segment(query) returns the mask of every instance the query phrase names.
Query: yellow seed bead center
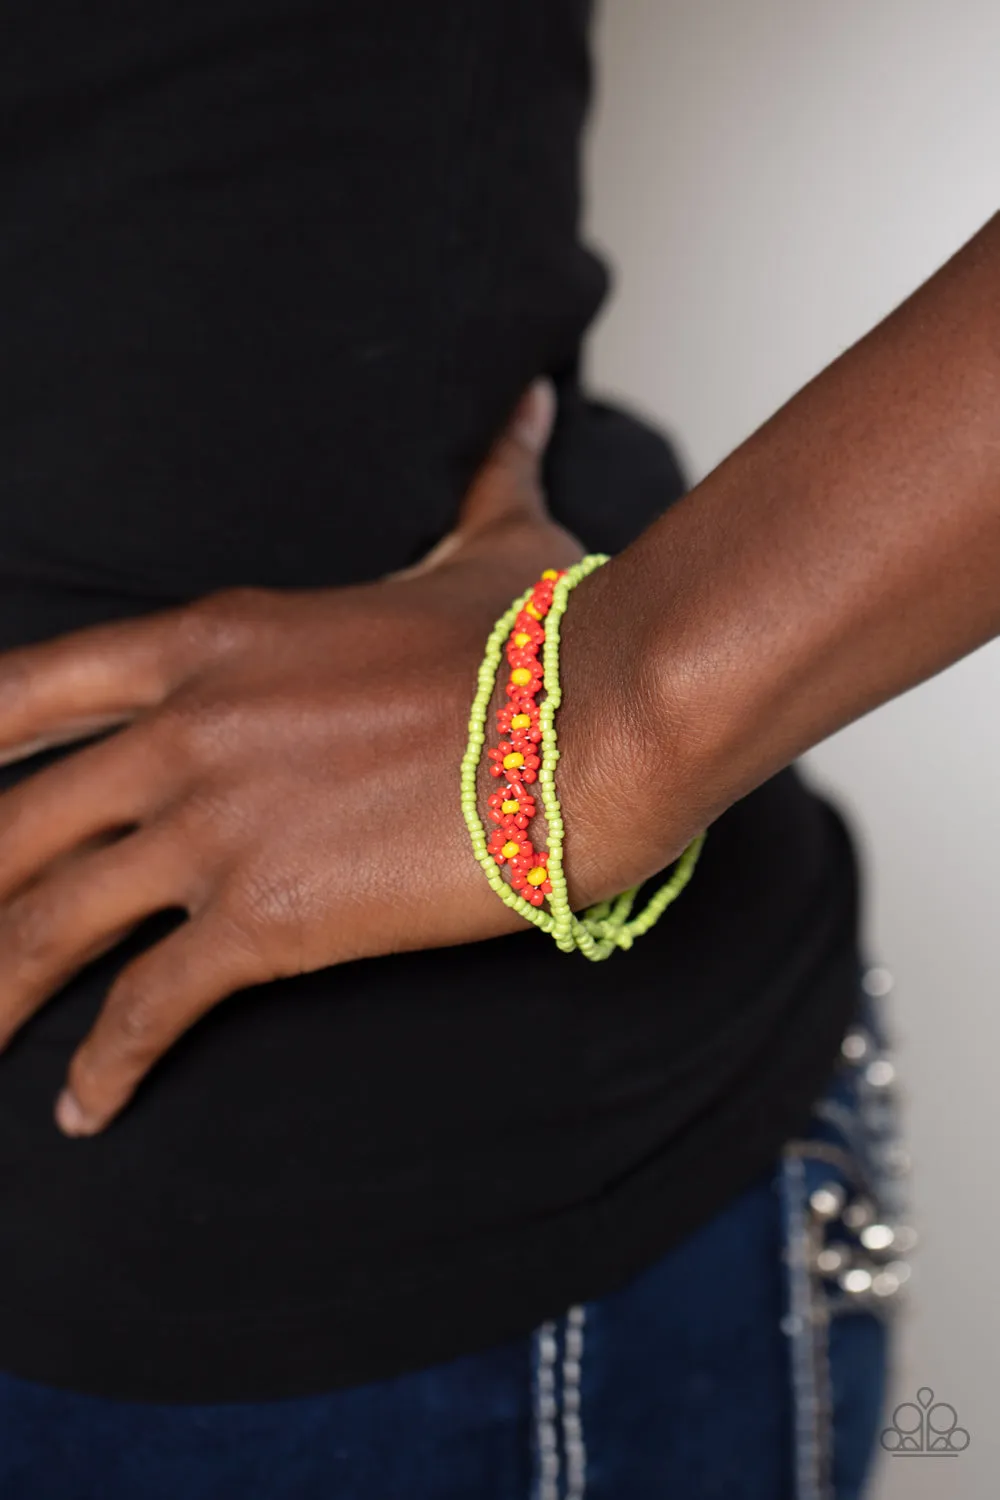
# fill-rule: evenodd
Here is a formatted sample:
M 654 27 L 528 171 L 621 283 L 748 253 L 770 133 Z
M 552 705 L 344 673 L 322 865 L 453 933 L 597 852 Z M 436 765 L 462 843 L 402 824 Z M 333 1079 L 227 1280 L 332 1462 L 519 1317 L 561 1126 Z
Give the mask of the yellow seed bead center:
M 546 580 L 556 580 L 558 577 L 558 571 L 550 568 L 543 571 L 541 577 Z
M 519 851 L 519 846 L 517 842 L 513 841 L 508 841 L 503 846 L 501 852 L 505 858 L 510 859 L 516 856 Z
M 531 680 L 532 675 L 529 669 L 524 667 L 514 668 L 511 674 L 511 679 L 516 685 L 520 686 L 527 685 Z
M 528 644 L 531 638 L 529 634 L 525 632 L 517 632 L 514 636 L 514 643 L 518 648 L 522 648 Z
M 506 815 L 510 815 L 518 813 L 520 805 L 517 799 L 504 800 L 501 806 L 502 812 Z
M 541 613 L 537 607 L 533 602 L 528 602 L 525 608 L 525 612 L 531 616 L 534 620 L 540 620 L 542 617 Z
M 544 867 L 534 867 L 526 876 L 527 882 L 536 887 L 542 884 L 547 879 L 547 873 Z
M 524 758 L 521 753 L 515 751 L 506 755 L 503 760 L 503 767 L 508 770 L 521 767 L 524 763 Z
M 511 720 L 511 727 L 515 729 L 527 728 L 530 727 L 531 721 L 530 715 L 525 713 L 514 714 Z

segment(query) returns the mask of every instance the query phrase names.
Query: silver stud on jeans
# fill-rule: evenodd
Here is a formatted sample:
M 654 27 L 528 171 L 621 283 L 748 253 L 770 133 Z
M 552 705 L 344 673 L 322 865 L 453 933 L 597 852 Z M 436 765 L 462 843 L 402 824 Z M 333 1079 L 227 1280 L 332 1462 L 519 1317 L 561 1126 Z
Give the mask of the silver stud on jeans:
M 816 1189 L 810 1194 L 809 1203 L 813 1218 L 821 1222 L 831 1222 L 840 1216 L 844 1208 L 846 1197 L 845 1189 L 837 1182 L 831 1181 Z

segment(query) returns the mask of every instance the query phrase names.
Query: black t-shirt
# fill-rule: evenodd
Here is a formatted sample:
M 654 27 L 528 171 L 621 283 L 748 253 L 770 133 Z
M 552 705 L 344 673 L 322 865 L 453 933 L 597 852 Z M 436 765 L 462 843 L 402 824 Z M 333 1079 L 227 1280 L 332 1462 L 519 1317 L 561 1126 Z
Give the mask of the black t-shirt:
M 85 6 L 65 0 L 9 0 L 0 55 L 4 140 L 0 170 L 0 649 L 236 584 L 340 586 L 413 562 L 449 526 L 468 481 L 518 394 L 541 371 L 557 378 L 563 406 L 547 474 L 554 509 L 591 547 L 618 548 L 681 492 L 675 462 L 659 436 L 583 396 L 576 376 L 583 336 L 605 293 L 605 271 L 579 240 L 578 146 L 589 86 L 584 0 L 424 0 L 152 0 Z M 375 1378 L 510 1336 L 640 1269 L 768 1164 L 822 1083 L 855 1000 L 856 878 L 841 822 L 788 771 L 739 804 L 713 830 L 696 880 L 675 909 L 630 952 L 593 966 L 532 931 L 481 945 L 360 962 L 248 992 L 220 1006 L 170 1053 L 120 1120 L 95 1140 L 67 1141 L 50 1117 L 67 1062 L 119 966 L 173 919 L 159 918 L 71 983 L 0 1057 L 0 1368 L 52 1383 L 133 1398 L 182 1400 L 280 1396 Z

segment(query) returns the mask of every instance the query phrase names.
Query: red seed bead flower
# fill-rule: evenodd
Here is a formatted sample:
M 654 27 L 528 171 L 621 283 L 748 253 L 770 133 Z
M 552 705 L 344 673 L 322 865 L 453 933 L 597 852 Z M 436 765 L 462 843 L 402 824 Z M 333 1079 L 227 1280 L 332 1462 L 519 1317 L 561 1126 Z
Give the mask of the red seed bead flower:
M 519 830 L 525 829 L 536 812 L 536 803 L 534 797 L 522 791 L 516 796 L 509 787 L 505 791 L 492 794 L 488 799 L 489 816 L 492 821 L 505 827 L 513 826 Z
M 508 653 L 514 650 L 537 650 L 545 640 L 545 632 L 538 620 L 521 610 L 518 614 L 512 631 L 507 643 Z
M 531 842 L 522 838 L 511 837 L 508 831 L 501 828 L 494 831 L 487 847 L 499 866 L 509 861 L 514 868 L 518 868 L 521 862 L 534 857 Z
M 524 780 L 535 779 L 524 774 L 526 770 L 536 771 L 540 763 L 535 742 L 524 739 L 516 743 L 511 740 L 504 740 L 487 752 L 488 758 L 492 763 L 490 767 L 491 774 L 498 777 L 506 774 L 508 779 L 517 778 Z
M 506 688 L 507 694 L 511 701 L 517 703 L 527 697 L 534 697 L 541 688 L 543 681 L 543 667 L 538 661 L 532 660 L 531 664 L 512 667 Z
M 513 870 L 511 886 L 535 906 L 541 906 L 545 895 L 551 894 L 552 888 L 547 869 L 548 852 L 533 852 L 530 858 L 526 860 L 517 855 L 512 862 Z
M 491 774 L 498 777 L 504 775 L 511 779 L 531 782 L 535 780 L 540 761 L 532 746 L 526 745 L 524 749 L 519 749 L 510 741 L 504 740 L 496 747 L 488 750 L 488 757 L 493 763 L 490 767 Z
M 539 715 L 537 705 L 532 697 L 516 703 L 509 702 L 497 711 L 497 727 L 502 736 L 511 736 L 521 731 L 539 727 Z

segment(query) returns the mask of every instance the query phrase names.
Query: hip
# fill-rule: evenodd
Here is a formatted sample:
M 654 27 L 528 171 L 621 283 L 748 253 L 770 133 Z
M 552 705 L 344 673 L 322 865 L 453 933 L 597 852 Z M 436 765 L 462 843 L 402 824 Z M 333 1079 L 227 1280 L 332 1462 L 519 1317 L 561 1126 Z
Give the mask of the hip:
M 882 1224 L 902 1243 L 900 1192 L 890 1169 L 898 1151 L 881 1027 L 867 1005 L 845 1040 L 842 1059 L 807 1123 L 763 1174 L 657 1262 L 608 1295 L 573 1303 L 520 1338 L 388 1380 L 287 1401 L 193 1405 L 118 1402 L 0 1376 L 0 1490 L 8 1500 L 172 1499 L 180 1493 L 210 1500 L 365 1500 L 373 1494 L 424 1500 L 637 1500 L 657 1492 L 745 1500 L 852 1500 L 861 1494 L 881 1414 L 888 1328 L 905 1268 L 866 1228 Z

